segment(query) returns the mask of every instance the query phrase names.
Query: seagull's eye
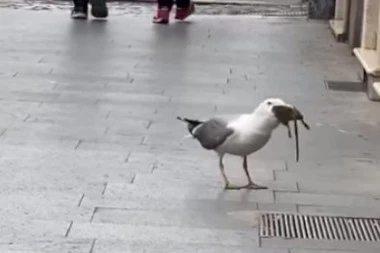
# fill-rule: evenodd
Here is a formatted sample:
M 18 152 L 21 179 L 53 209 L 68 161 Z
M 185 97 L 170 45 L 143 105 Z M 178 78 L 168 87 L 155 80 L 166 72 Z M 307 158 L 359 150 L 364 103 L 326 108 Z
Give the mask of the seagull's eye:
M 272 102 L 268 101 L 267 104 L 268 105 L 272 105 Z

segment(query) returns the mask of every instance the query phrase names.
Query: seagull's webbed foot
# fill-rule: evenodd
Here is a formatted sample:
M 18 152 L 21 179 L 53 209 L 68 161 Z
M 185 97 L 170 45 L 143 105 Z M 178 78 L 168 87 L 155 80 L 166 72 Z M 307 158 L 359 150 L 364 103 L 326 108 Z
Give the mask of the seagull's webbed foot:
M 252 182 L 248 184 L 243 188 L 245 188 L 255 190 L 264 190 L 269 188 L 265 186 L 261 186 L 256 184 Z
M 246 186 L 243 186 L 233 185 L 229 183 L 226 183 L 224 189 L 227 190 L 238 190 L 246 188 Z

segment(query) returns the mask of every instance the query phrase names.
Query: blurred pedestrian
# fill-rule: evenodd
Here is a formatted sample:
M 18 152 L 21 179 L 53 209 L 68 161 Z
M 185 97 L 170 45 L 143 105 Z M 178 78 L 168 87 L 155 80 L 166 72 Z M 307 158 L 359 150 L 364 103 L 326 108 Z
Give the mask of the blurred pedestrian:
M 71 13 L 71 17 L 74 19 L 87 19 L 88 15 L 88 10 L 89 0 L 73 0 L 74 6 Z M 91 8 L 91 13 L 94 17 L 99 18 L 106 18 L 108 15 L 108 9 L 106 4 L 106 0 L 90 0 Z
M 157 8 L 156 13 L 153 19 L 154 24 L 155 23 L 162 24 L 167 24 L 169 23 L 169 19 L 170 13 L 172 9 L 174 0 L 157 0 Z M 176 0 L 176 8 L 175 19 L 179 20 L 183 20 L 185 19 L 189 16 L 195 11 L 195 7 L 193 2 L 190 0 Z

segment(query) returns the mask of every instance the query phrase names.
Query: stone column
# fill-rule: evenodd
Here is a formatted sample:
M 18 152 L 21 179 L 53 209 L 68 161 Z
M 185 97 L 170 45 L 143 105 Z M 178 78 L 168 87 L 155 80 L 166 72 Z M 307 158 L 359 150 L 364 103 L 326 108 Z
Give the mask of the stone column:
M 344 0 L 336 0 L 335 7 L 335 20 L 343 19 L 343 6 Z
M 380 35 L 379 37 L 380 33 L 380 1 L 378 0 L 377 13 L 377 19 L 378 17 L 377 24 L 377 29 L 376 38 L 377 36 L 376 50 L 378 58 L 378 63 L 380 66 Z
M 379 2 L 380 0 L 365 0 L 364 5 L 363 21 L 362 40 L 362 48 L 372 50 L 376 50 L 377 45 L 378 41 L 377 38 L 379 15 Z
M 345 34 L 347 33 L 348 29 L 349 12 L 349 2 L 350 0 L 344 0 L 343 1 L 343 6 L 342 10 L 343 14 L 343 27 L 344 25 L 343 29 Z M 357 0 L 352 0 L 350 1 L 355 1 Z
M 335 7 L 335 14 L 334 19 L 330 20 L 330 26 L 335 36 L 338 41 L 342 42 L 346 40 L 348 28 L 349 8 L 349 0 L 336 0 Z M 356 0 L 351 0 L 352 1 L 358 1 Z

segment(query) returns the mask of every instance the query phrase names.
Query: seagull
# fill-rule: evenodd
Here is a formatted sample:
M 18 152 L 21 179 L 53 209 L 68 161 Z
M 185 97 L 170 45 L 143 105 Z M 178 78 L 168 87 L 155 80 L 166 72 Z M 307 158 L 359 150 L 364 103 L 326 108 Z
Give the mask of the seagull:
M 268 189 L 268 187 L 259 185 L 253 182 L 248 171 L 247 156 L 261 149 L 267 144 L 271 137 L 273 131 L 281 124 L 287 127 L 290 134 L 290 129 L 288 123 L 291 120 L 302 120 L 302 123 L 308 128 L 307 124 L 303 122 L 303 117 L 293 105 L 285 103 L 282 99 L 276 98 L 267 98 L 254 109 L 252 113 L 245 113 L 228 121 L 222 118 L 218 117 L 211 118 L 205 121 L 193 119 L 183 118 L 178 116 L 177 119 L 186 123 L 191 137 L 197 140 L 204 149 L 215 151 L 219 158 L 219 166 L 225 185 L 224 189 L 236 190 L 245 188 L 257 190 L 262 189 Z M 248 184 L 242 186 L 232 185 L 226 176 L 223 161 L 224 154 L 239 156 L 243 158 L 243 162 L 242 166 L 248 180 Z

